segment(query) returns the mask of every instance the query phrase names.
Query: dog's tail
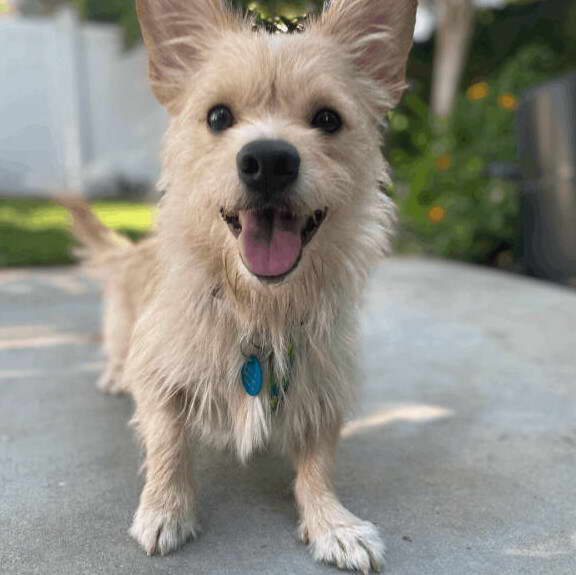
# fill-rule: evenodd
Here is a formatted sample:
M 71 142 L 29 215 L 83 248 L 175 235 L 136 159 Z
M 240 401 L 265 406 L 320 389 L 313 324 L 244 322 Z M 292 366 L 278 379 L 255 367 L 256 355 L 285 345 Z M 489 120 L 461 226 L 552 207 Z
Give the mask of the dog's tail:
M 133 244 L 128 238 L 105 226 L 98 218 L 87 203 L 83 200 L 78 198 L 61 197 L 56 200 L 67 209 L 72 217 L 72 224 L 71 229 L 73 234 L 80 243 L 82 247 L 75 252 L 80 258 L 96 264 L 116 252 Z

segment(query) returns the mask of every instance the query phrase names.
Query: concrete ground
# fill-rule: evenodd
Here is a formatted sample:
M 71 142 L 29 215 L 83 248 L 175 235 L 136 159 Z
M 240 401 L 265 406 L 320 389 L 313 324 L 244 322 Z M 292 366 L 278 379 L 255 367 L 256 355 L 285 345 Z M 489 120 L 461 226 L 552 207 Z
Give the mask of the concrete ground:
M 361 403 L 345 430 L 337 467 L 336 484 L 344 502 L 357 514 L 380 525 L 389 546 L 389 575 L 574 575 L 576 571 L 576 292 L 475 267 L 414 259 L 394 259 L 375 273 L 364 316 L 364 386 Z M 337 570 L 315 565 L 294 535 L 296 517 L 289 490 L 292 475 L 286 462 L 264 455 L 245 468 L 223 454 L 203 463 L 201 517 L 205 530 L 201 538 L 166 558 L 147 558 L 127 534 L 142 482 L 138 472 L 140 456 L 127 425 L 131 410 L 130 399 L 102 396 L 93 385 L 103 364 L 98 347 L 99 290 L 76 270 L 0 271 L 0 573 L 13 575 L 146 574 L 329 574 Z

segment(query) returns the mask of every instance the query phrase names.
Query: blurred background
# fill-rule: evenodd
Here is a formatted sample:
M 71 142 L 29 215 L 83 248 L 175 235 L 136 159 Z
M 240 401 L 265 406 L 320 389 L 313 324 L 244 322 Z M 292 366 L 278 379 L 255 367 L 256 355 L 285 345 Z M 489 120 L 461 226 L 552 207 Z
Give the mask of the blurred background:
M 400 107 L 389 116 L 385 152 L 394 172 L 395 188 L 389 191 L 399 205 L 401 226 L 396 249 L 402 253 L 446 257 L 576 285 L 576 2 L 572 0 L 420 0 L 414 47 L 409 68 L 410 87 Z M 96 210 L 106 223 L 138 238 L 149 230 L 153 220 L 154 183 L 158 175 L 160 143 L 168 118 L 148 91 L 146 59 L 132 1 L 122 0 L 0 0 L 0 246 L 0 267 L 67 264 L 72 261 L 66 213 L 49 199 L 66 191 L 78 191 L 95 202 Z M 307 13 L 320 7 L 320 1 L 263 1 L 237 3 L 255 13 L 271 31 L 281 32 L 295 28 Z

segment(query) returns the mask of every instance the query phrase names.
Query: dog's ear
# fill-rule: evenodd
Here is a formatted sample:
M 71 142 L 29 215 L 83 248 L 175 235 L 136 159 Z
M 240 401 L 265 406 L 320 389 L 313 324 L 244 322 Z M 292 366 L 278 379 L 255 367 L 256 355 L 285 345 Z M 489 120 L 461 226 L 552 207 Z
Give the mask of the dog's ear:
M 202 61 L 210 47 L 225 31 L 240 28 L 240 18 L 226 6 L 226 0 L 136 0 L 137 11 L 143 37 L 149 56 L 149 69 L 152 88 L 158 100 L 174 115 L 178 114 L 181 106 L 182 94 L 182 85 Z
M 388 95 L 389 105 L 396 106 L 405 88 L 405 75 L 408 56 L 412 45 L 418 0 L 328 0 L 319 22 L 319 28 L 321 32 L 333 35 L 352 50 L 357 66 L 375 80 Z

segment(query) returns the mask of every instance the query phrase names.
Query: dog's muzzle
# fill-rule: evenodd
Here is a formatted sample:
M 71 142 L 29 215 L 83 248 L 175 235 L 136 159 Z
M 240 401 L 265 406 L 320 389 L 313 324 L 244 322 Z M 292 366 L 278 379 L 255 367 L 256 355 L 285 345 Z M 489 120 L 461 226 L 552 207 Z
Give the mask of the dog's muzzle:
M 301 161 L 298 151 L 292 144 L 282 140 L 256 140 L 244 146 L 237 155 L 237 165 L 239 177 L 246 190 L 246 203 L 242 208 L 232 209 L 221 208 L 221 215 L 238 241 L 241 259 L 248 270 L 262 281 L 277 282 L 283 279 L 298 266 L 304 249 L 326 218 L 327 208 L 319 209 L 307 214 L 295 208 L 291 192 L 299 177 Z

